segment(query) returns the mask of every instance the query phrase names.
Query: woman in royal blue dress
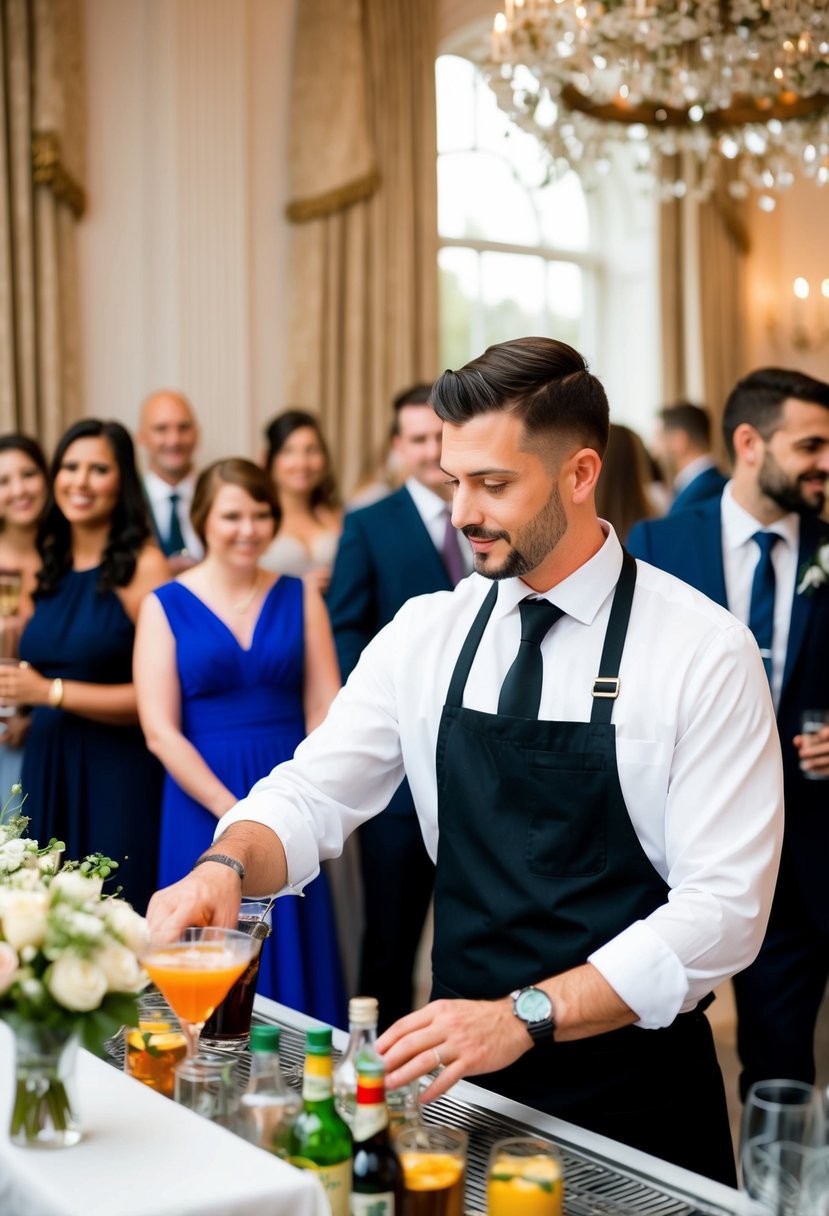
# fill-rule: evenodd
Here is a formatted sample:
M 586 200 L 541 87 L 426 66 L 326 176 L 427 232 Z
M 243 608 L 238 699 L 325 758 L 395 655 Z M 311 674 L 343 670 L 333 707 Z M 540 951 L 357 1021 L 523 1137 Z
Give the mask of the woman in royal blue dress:
M 340 684 L 336 656 L 327 614 L 320 595 L 298 579 L 266 572 L 257 565 L 273 538 L 279 511 L 267 474 L 251 462 L 235 458 L 217 462 L 200 474 L 190 516 L 205 549 L 205 560 L 155 592 L 143 605 L 136 643 L 135 675 L 140 715 L 148 743 L 167 771 L 162 809 L 159 886 L 166 886 L 183 877 L 213 840 L 218 819 L 278 763 L 291 757 L 304 735 L 323 719 Z M 280 897 L 273 908 L 273 933 L 262 954 L 258 992 L 335 1025 L 344 1025 L 344 998 L 334 920 L 326 878 L 323 873 L 305 889 L 304 898 Z
M 119 423 L 85 419 L 71 426 L 57 446 L 50 474 L 50 493 L 37 541 L 42 560 L 34 597 L 36 606 L 20 640 L 20 667 L 0 667 L 0 696 L 16 704 L 34 706 L 21 775 L 31 835 L 45 844 L 52 836 L 65 842 L 69 858 L 99 851 L 119 862 L 117 877 L 125 897 L 143 912 L 154 886 L 162 769 L 146 747 L 138 722 L 131 670 L 135 620 L 143 596 L 169 576 L 167 562 L 153 541 L 129 433 Z

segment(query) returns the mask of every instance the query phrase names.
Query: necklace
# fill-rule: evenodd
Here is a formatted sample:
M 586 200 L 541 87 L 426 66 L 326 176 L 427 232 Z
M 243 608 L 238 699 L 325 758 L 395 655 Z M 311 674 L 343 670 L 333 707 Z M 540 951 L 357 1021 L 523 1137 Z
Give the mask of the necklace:
M 256 596 L 260 586 L 260 576 L 261 572 L 257 570 L 253 586 L 250 592 L 245 598 L 234 605 L 234 611 L 240 615 L 244 615 L 251 606 Z

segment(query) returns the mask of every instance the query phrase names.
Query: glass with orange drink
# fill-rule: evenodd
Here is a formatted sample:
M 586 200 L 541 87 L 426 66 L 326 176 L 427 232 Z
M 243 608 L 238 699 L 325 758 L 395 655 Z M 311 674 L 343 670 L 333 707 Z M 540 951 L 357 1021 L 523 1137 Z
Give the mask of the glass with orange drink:
M 173 1097 L 175 1066 L 186 1056 L 186 1040 L 172 1017 L 170 1011 L 157 1003 L 151 1004 L 143 999 L 139 1004 L 138 1026 L 124 1029 L 125 1045 L 124 1067 L 127 1074 L 168 1097 Z
M 397 1136 L 395 1146 L 403 1168 L 404 1178 L 403 1216 L 463 1216 L 467 1141 L 466 1132 L 442 1126 L 423 1125 L 403 1128 Z
M 563 1216 L 563 1173 L 558 1151 L 554 1145 L 538 1138 L 521 1137 L 503 1140 L 495 1144 L 490 1155 L 487 1183 L 487 1216 Z

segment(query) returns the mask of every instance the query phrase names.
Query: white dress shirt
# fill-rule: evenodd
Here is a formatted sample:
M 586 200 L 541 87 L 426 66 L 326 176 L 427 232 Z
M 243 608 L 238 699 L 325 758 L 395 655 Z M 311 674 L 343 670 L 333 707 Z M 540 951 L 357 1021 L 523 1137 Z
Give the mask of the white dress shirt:
M 190 512 L 195 488 L 196 476 L 192 474 L 174 485 L 165 481 L 156 474 L 148 470 L 144 478 L 145 492 L 153 514 L 160 539 L 165 540 L 169 536 L 172 507 L 170 501 L 170 495 L 175 492 L 178 496 L 178 516 L 187 552 L 194 559 L 201 560 L 204 555 L 204 548 L 193 528 L 190 518 Z
M 730 481 L 724 488 L 721 505 L 722 551 L 728 609 L 742 622 L 747 623 L 749 618 L 752 583 L 760 552 L 759 546 L 752 538 L 756 532 L 763 530 L 773 532 L 782 538 L 772 549 L 771 554 L 775 575 L 775 600 L 771 662 L 771 687 L 773 703 L 778 708 L 781 693 L 797 570 L 800 522 L 798 514 L 790 513 L 769 526 L 764 525 L 736 502 Z
M 671 889 L 666 903 L 601 947 L 590 959 L 647 1028 L 664 1026 L 754 959 L 763 938 L 775 882 L 782 834 L 782 773 L 780 747 L 766 676 L 753 637 L 732 615 L 684 583 L 640 561 L 614 713 L 620 783 L 631 821 L 646 855 Z M 454 590 L 411 599 L 369 645 L 322 725 L 299 746 L 294 760 L 279 766 L 221 819 L 216 836 L 236 820 L 255 820 L 275 830 L 285 848 L 290 888 L 296 892 L 319 871 L 319 859 L 338 855 L 346 835 L 387 805 L 405 770 L 428 852 L 435 860 L 438 842 L 435 746 L 446 692 L 459 652 L 491 582 L 475 573 Z M 623 557 L 616 534 L 610 529 L 601 551 L 546 595 L 567 613 L 543 641 L 544 671 L 540 718 L 587 722 L 612 600 Z M 495 714 L 501 684 L 520 644 L 519 602 L 530 590 L 519 578 L 500 581 L 498 599 L 473 663 L 464 695 L 464 706 Z
M 443 499 L 411 476 L 404 484 L 407 489 L 436 549 L 442 554 L 447 518 L 451 513 L 451 503 Z M 458 531 L 459 548 L 467 575 L 473 570 L 474 558 L 470 544 L 462 532 Z

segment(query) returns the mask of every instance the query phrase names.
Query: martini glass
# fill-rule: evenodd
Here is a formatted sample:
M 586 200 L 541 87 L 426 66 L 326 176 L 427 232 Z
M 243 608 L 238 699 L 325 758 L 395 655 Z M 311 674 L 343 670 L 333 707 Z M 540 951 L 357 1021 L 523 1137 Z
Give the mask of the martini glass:
M 177 940 L 170 943 L 151 942 L 142 955 L 142 964 L 177 1016 L 187 1044 L 187 1059 L 194 1059 L 198 1056 L 199 1039 L 204 1024 L 247 966 L 258 943 L 254 938 L 236 930 L 203 926 L 186 928 Z

